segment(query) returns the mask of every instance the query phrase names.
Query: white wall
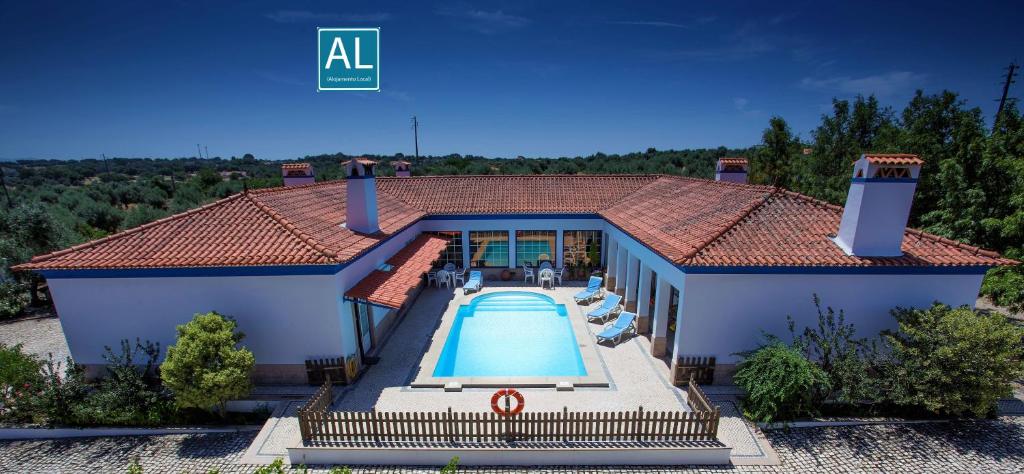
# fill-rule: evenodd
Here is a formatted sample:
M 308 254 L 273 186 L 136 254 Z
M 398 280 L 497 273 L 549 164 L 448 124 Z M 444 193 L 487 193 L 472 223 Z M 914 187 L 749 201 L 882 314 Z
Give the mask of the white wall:
M 735 363 L 738 359 L 734 353 L 755 348 L 762 342 L 761 330 L 789 340 L 786 316 L 792 315 L 798 332 L 809 326 L 817 328 L 817 313 L 812 301 L 812 294 L 818 293 L 824 307 L 831 306 L 837 311 L 844 309 L 846 322 L 854 324 L 861 336 L 874 337 L 881 330 L 897 326 L 888 311 L 895 307 L 927 307 L 937 300 L 953 306 L 974 305 L 983 275 L 902 275 L 694 274 L 687 274 L 683 295 L 680 331 L 680 355 L 716 356 L 719 363 Z
M 253 276 L 48 279 L 71 354 L 77 363 L 102 364 L 105 344 L 117 348 L 121 339 L 147 339 L 160 343 L 163 355 L 176 338 L 175 326 L 188 322 L 195 313 L 214 311 L 234 317 L 245 336 L 243 344 L 254 352 L 257 364 L 302 364 L 306 358 L 342 355 L 335 277 L 331 275 L 311 276 Z

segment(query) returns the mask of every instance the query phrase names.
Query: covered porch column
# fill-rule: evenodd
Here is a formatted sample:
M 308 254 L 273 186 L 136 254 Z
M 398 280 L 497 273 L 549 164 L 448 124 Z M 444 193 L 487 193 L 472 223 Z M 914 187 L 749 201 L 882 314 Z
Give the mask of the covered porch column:
M 614 293 L 620 296 L 625 296 L 626 275 L 628 265 L 629 255 L 627 248 L 619 244 L 618 248 L 616 268 Z
M 563 230 L 559 229 L 556 232 L 556 242 L 555 244 L 556 248 L 552 250 L 554 254 L 555 260 L 555 268 L 558 269 L 564 267 L 563 252 L 564 245 L 563 242 Z
M 607 256 L 607 270 L 606 275 L 605 288 L 610 291 L 614 291 L 617 266 L 618 244 L 609 233 Z
M 639 275 L 639 270 L 640 262 L 636 255 L 628 255 L 626 273 L 625 296 L 625 310 L 631 312 L 636 312 L 637 308 L 637 290 Z
M 637 321 L 637 329 L 639 334 L 647 334 L 650 330 L 650 306 L 648 303 L 651 296 L 651 289 L 652 269 L 641 261 L 639 264 L 639 271 L 638 294 L 636 305 Z
M 651 346 L 651 352 L 654 357 L 663 357 L 666 352 L 666 339 L 668 327 L 668 323 L 670 315 L 668 314 L 670 285 L 671 284 L 659 275 L 657 279 L 657 286 L 655 298 L 655 312 L 653 316 L 653 322 Z

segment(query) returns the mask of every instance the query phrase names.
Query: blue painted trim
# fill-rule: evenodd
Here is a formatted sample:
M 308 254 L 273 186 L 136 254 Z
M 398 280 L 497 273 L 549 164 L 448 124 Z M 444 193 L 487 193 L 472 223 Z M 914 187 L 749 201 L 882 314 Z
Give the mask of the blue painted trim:
M 37 272 L 48 279 L 54 278 L 61 279 L 90 278 L 136 278 L 159 277 L 212 277 L 235 276 L 274 276 L 297 275 L 334 275 L 343 269 L 347 264 L 315 265 L 278 265 L 256 266 L 220 267 L 145 268 L 117 269 L 41 270 Z
M 344 178 L 346 179 L 372 179 L 376 177 L 372 174 L 367 176 L 348 176 Z
M 851 183 L 917 183 L 919 180 L 912 178 L 858 178 L 854 177 L 856 178 L 851 178 Z
M 727 266 L 713 267 L 677 265 L 678 268 L 687 274 L 796 274 L 819 275 L 823 274 L 844 275 L 984 275 L 990 266 L 962 266 L 954 267 L 932 266 L 885 266 L 863 267 L 839 267 L 817 266 L 810 267 L 784 266 Z
M 565 213 L 555 214 L 468 214 L 446 215 L 437 215 L 433 214 L 422 217 L 423 220 L 499 220 L 532 219 L 550 219 L 554 220 L 559 219 L 604 219 L 598 214 L 593 213 L 575 214 Z

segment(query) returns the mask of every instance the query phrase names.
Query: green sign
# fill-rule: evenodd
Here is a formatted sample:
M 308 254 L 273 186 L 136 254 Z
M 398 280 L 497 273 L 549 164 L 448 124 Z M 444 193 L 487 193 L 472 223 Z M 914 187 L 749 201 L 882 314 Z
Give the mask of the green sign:
M 379 56 L 379 28 L 318 28 L 318 90 L 379 90 L 380 65 Z

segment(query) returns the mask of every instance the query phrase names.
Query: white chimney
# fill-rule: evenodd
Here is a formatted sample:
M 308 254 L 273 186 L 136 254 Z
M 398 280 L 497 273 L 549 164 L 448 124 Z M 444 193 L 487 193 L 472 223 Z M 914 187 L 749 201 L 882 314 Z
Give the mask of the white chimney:
M 723 157 L 718 160 L 716 167 L 715 181 L 742 183 L 747 183 L 748 166 L 748 162 L 746 158 L 739 157 L 735 158 Z
M 920 171 L 923 161 L 917 155 L 903 154 L 864 154 L 854 163 L 852 180 L 838 233 L 834 240 L 846 254 L 867 257 L 896 257 L 902 255 L 901 248 Z
M 411 177 L 411 163 L 407 161 L 398 160 L 390 162 L 394 168 L 397 177 Z
M 346 200 L 346 227 L 355 232 L 367 234 L 373 234 L 380 230 L 379 226 L 374 169 L 377 162 L 363 158 L 357 158 L 342 163 L 345 169 L 347 193 Z
M 282 175 L 284 182 L 284 186 L 288 187 L 298 185 L 311 184 L 315 182 L 313 170 L 309 163 L 286 163 L 281 166 Z

